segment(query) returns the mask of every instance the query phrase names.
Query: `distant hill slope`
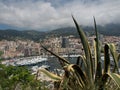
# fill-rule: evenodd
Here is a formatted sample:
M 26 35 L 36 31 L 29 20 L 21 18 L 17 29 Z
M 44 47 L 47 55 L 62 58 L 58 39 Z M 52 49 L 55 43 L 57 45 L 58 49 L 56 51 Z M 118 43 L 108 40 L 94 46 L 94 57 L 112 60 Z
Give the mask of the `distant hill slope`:
M 32 40 L 37 41 L 40 39 L 42 39 L 46 37 L 47 36 L 53 35 L 60 36 L 66 36 L 71 35 L 78 36 L 77 30 L 73 27 L 68 27 L 64 28 L 61 28 L 54 30 L 46 32 L 41 32 L 33 30 L 17 31 L 19 30 L 9 30 L 11 29 L 7 30 L 0 30 L 0 40 L 5 39 L 9 40 L 22 39 L 28 39 Z M 98 26 L 98 30 L 101 34 L 108 35 L 120 36 L 120 24 L 107 24 L 109 25 L 102 26 Z M 82 26 L 82 27 L 85 32 L 89 32 L 89 34 L 93 34 L 94 32 L 94 28 L 92 27 L 87 27 L 89 26 L 86 27 Z
M 45 32 L 41 32 L 32 30 L 21 31 L 13 30 L 0 30 L 0 40 L 4 39 L 9 40 L 22 39 L 28 39 L 37 41 L 41 38 L 42 38 L 46 37 L 44 36 Z
M 120 24 L 107 24 L 109 25 L 102 26 L 98 26 L 100 33 L 104 34 L 105 35 L 119 36 L 120 36 Z
M 120 24 L 107 24 L 109 25 L 101 26 L 97 26 L 98 28 L 98 32 L 104 35 L 118 36 L 120 36 Z M 65 27 L 67 28 L 62 28 L 54 30 L 48 33 L 51 34 L 55 34 L 59 36 L 60 34 L 60 36 L 69 35 L 76 35 L 74 36 L 78 35 L 77 31 L 75 27 Z M 89 33 L 90 35 L 93 34 L 94 34 L 94 27 L 90 26 L 81 26 L 84 31 Z

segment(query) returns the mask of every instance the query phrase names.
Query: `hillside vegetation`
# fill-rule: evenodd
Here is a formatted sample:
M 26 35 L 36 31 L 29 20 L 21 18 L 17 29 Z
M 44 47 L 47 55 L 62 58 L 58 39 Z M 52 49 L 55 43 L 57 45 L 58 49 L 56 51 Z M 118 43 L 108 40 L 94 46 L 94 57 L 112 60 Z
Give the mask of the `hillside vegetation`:
M 79 36 L 77 32 L 74 27 L 64 27 L 66 28 L 61 28 L 54 30 L 43 32 L 32 30 L 27 30 L 21 31 L 9 29 L 10 30 L 0 30 L 0 40 L 4 39 L 8 40 L 23 39 L 27 39 L 31 40 L 38 41 L 41 39 L 45 38 L 45 37 L 54 35 L 57 36 L 64 36 L 73 35 L 77 37 Z M 120 25 L 118 24 L 107 24 L 109 25 L 102 26 L 98 26 L 99 32 L 100 33 L 104 35 L 119 36 L 120 36 Z M 85 30 L 84 31 L 89 33 L 89 35 L 90 35 L 94 34 L 93 29 L 93 27 L 89 26 L 83 26 L 81 27 Z

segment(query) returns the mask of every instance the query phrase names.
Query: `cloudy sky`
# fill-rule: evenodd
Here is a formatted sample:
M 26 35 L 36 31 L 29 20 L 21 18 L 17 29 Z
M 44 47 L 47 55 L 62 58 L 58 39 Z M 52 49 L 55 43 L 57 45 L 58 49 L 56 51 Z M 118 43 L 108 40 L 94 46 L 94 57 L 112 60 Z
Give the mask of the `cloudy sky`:
M 95 16 L 97 21 L 97 24 L 103 25 L 111 23 L 120 23 L 120 0 L 0 0 L 0 29 L 9 29 L 7 28 L 15 29 L 26 30 L 30 29 L 35 30 L 41 30 L 39 31 L 46 30 L 52 30 L 58 28 L 70 26 L 74 26 L 71 16 L 72 13 L 74 16 L 77 20 L 80 25 L 85 25 L 90 26 L 88 25 L 93 25 L 93 16 Z

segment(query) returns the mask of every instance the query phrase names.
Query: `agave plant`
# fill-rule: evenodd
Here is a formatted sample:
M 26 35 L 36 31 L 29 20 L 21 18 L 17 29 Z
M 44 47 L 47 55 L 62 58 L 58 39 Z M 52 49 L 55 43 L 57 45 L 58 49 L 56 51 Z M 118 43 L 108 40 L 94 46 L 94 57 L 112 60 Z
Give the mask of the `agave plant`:
M 104 67 L 102 70 L 101 61 L 101 53 L 102 47 L 99 39 L 99 35 L 97 31 L 97 28 L 95 18 L 94 19 L 95 33 L 96 37 L 94 40 L 94 54 L 92 51 L 88 42 L 87 38 L 84 33 L 83 31 L 78 24 L 74 17 L 72 16 L 74 22 L 82 43 L 84 50 L 84 55 L 80 55 L 77 60 L 76 64 L 72 64 L 66 59 L 62 57 L 61 57 L 53 52 L 52 52 L 46 48 L 47 47 L 42 46 L 46 51 L 50 52 L 50 53 L 58 58 L 60 63 L 64 70 L 65 71 L 63 76 L 57 76 L 57 75 L 50 72 L 44 69 L 38 70 L 42 72 L 43 72 L 50 77 L 58 82 L 57 89 L 60 90 L 113 90 L 113 88 L 116 90 L 120 90 L 120 77 L 118 64 L 120 55 L 116 52 L 116 49 L 114 44 L 110 44 L 106 43 L 104 47 Z M 114 62 L 114 66 L 112 70 L 111 71 L 110 62 L 110 58 L 112 55 Z M 83 62 L 84 68 L 84 70 L 79 63 L 80 57 Z

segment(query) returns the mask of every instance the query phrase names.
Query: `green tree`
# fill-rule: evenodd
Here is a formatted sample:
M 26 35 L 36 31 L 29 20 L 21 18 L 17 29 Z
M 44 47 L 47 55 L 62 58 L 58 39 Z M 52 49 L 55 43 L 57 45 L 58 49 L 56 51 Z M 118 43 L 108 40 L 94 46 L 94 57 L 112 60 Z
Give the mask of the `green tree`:
M 25 67 L 10 66 L 7 66 L 0 64 L 0 78 L 1 76 L 0 83 L 0 87 L 4 90 L 14 90 L 16 88 L 22 88 L 22 90 L 26 90 L 28 87 L 30 90 L 34 90 L 32 89 L 33 87 L 34 89 L 35 90 L 39 90 L 40 86 L 41 88 L 40 84 L 41 82 L 37 80 L 35 80 L 35 76 L 33 75 L 31 75 L 30 71 Z

